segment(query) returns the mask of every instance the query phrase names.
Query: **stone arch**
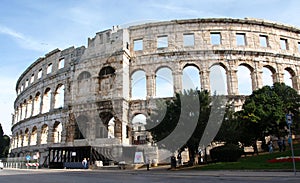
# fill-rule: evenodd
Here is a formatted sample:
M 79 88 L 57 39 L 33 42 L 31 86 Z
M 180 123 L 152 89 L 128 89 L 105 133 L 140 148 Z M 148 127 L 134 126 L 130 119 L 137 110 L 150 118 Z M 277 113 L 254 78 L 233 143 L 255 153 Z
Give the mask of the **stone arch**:
M 92 76 L 91 75 L 88 71 L 84 71 L 82 72 L 78 75 L 77 80 L 80 81 L 88 79 Z
M 108 138 L 109 133 L 110 133 L 113 131 L 114 134 L 115 132 L 116 131 L 112 130 L 112 125 L 116 126 L 115 122 L 116 123 L 115 119 L 113 115 L 110 111 L 104 111 L 99 114 L 100 120 L 98 121 L 96 121 L 96 134 L 95 132 L 96 138 Z M 113 135 L 109 134 L 112 136 L 116 136 L 113 134 Z M 109 130 L 110 128 L 111 132 L 109 132 Z
M 102 68 L 99 73 L 99 77 L 102 78 L 109 77 L 111 75 L 115 75 L 115 69 L 113 67 L 109 66 L 106 66 Z
M 296 74 L 295 71 L 291 68 L 290 67 L 286 67 L 284 70 L 284 83 L 289 86 L 295 89 L 297 85 L 296 78 L 296 76 L 295 78 Z
M 201 88 L 201 82 L 200 70 L 198 66 L 194 64 L 186 64 L 183 69 L 182 72 L 182 90 L 186 90 L 195 89 L 200 90 Z
M 24 120 L 26 117 L 26 109 L 27 103 L 26 98 L 22 104 L 21 103 L 21 107 L 22 113 L 21 111 L 22 117 L 21 115 L 21 120 Z
M 156 73 L 156 92 L 156 97 L 162 98 L 167 97 L 173 97 L 174 95 L 174 83 L 173 78 L 172 71 L 169 67 L 165 66 L 162 66 L 157 69 L 155 73 Z
M 57 121 L 56 120 L 53 126 L 53 143 L 61 143 L 62 131 L 62 126 L 61 122 Z
M 113 88 L 113 84 L 115 83 L 116 73 L 114 72 L 116 72 L 114 68 L 110 66 L 106 66 L 102 68 L 99 73 L 99 90 L 101 91 L 105 91 L 109 90 Z
M 75 131 L 74 139 L 85 139 L 87 136 L 87 132 L 89 129 L 88 130 L 89 119 L 88 117 L 84 115 L 81 115 L 76 118 Z
M 264 65 L 262 69 L 262 82 L 264 86 L 267 85 L 272 86 L 275 81 L 276 83 L 276 69 L 270 65 Z
M 26 114 L 27 118 L 31 117 L 32 115 L 32 108 L 33 102 L 33 98 L 30 94 L 30 96 L 27 102 L 27 113 Z
M 40 144 L 47 144 L 48 142 L 48 126 L 49 125 L 45 124 L 41 127 L 41 135 Z
M 40 113 L 41 101 L 41 96 L 40 92 L 37 92 L 34 98 L 33 107 L 33 116 L 38 115 Z
M 145 126 L 146 124 L 146 115 L 145 115 L 141 113 L 138 113 L 134 115 L 131 121 L 133 130 L 132 133 L 133 137 L 132 135 L 133 144 L 137 145 L 139 144 L 143 144 L 147 143 L 148 138 Z
M 146 99 L 147 94 L 147 90 L 146 75 L 145 71 L 141 69 L 137 70 L 135 70 L 131 75 L 131 98 L 134 99 Z
M 16 148 L 18 147 L 18 132 L 16 132 L 13 137 L 13 147 Z
M 110 138 L 115 138 L 115 118 L 114 117 L 109 120 L 107 129 L 108 133 L 107 137 Z
M 32 146 L 37 145 L 37 128 L 35 125 L 32 129 L 30 137 L 30 145 Z
M 19 132 L 18 139 L 18 143 L 17 147 L 23 147 L 23 133 L 21 129 Z
M 64 105 L 64 96 L 65 86 L 63 84 L 59 84 L 56 89 L 54 95 L 54 108 L 62 108 Z
M 78 90 L 77 93 L 80 94 L 85 94 L 90 92 L 91 80 L 90 82 L 91 76 L 90 72 L 86 71 L 82 71 L 84 72 L 81 72 L 77 78 L 77 86 Z
M 221 95 L 226 95 L 228 94 L 227 83 L 227 79 L 226 75 L 227 71 L 227 67 L 222 63 L 216 63 L 218 64 L 214 64 L 209 67 L 210 73 L 209 71 L 210 86 L 210 90 L 212 95 L 216 94 Z
M 29 142 L 29 130 L 30 129 L 26 128 L 24 133 L 23 146 L 27 146 L 30 145 Z
M 238 93 L 241 95 L 249 95 L 252 93 L 253 89 L 253 82 L 252 77 L 254 70 L 250 65 L 245 63 L 242 63 L 238 65 L 237 69 L 237 73 L 238 89 Z
M 42 109 L 42 113 L 46 113 L 50 111 L 51 105 L 51 88 L 48 87 L 48 89 L 47 87 L 43 95 Z

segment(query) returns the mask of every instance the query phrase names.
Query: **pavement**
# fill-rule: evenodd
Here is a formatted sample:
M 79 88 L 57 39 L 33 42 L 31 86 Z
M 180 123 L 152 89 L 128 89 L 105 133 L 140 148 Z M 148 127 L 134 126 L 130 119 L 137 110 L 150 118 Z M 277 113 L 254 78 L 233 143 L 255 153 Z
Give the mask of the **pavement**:
M 93 170 L 91 169 L 86 170 L 82 169 L 44 169 L 46 168 L 40 169 L 19 169 L 7 168 L 5 169 L 23 171 L 25 172 L 28 171 L 39 173 L 44 172 L 77 172 L 84 171 L 92 173 L 103 172 L 112 173 L 114 172 L 118 174 L 138 174 L 153 175 L 166 174 L 170 175 L 171 174 L 175 174 L 179 176 L 200 176 L 223 177 L 291 177 L 300 178 L 300 170 L 296 171 L 296 175 L 293 170 L 235 170 L 201 170 L 183 169 L 179 169 L 179 168 L 171 170 L 169 165 L 164 166 L 151 167 L 149 171 L 145 168 L 135 169 L 137 170 L 129 169 L 122 170 L 116 169 L 112 170 L 98 169 Z

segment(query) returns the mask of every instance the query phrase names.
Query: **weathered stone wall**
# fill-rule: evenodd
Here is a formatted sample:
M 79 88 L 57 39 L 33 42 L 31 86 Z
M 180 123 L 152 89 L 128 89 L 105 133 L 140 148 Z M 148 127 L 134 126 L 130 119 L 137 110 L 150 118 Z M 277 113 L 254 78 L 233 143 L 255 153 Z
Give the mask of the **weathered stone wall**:
M 238 108 L 244 102 L 244 97 L 239 95 L 237 74 L 238 66 L 243 65 L 251 71 L 252 91 L 262 87 L 262 70 L 265 66 L 272 72 L 273 82 L 284 82 L 284 70 L 291 73 L 293 88 L 300 92 L 299 61 L 300 30 L 291 26 L 255 19 L 191 19 L 142 24 L 126 28 L 114 27 L 110 30 L 98 32 L 94 38 L 88 38 L 88 48 L 69 48 L 63 51 L 55 50 L 40 58 L 25 70 L 17 82 L 16 89 L 18 95 L 15 101 L 15 113 L 12 129 L 13 138 L 11 148 L 11 152 L 18 156 L 23 156 L 27 153 L 37 151 L 44 152 L 46 147 L 59 146 L 106 145 L 105 143 L 122 146 L 131 144 L 131 121 L 135 115 L 140 114 L 147 116 L 154 104 L 152 99 L 157 97 L 156 90 L 156 83 L 157 71 L 161 68 L 168 68 L 172 71 L 174 92 L 182 91 L 182 79 L 183 69 L 188 66 L 194 66 L 199 70 L 201 89 L 210 90 L 210 82 L 209 78 L 210 68 L 215 65 L 219 65 L 225 69 L 226 73 L 228 95 Z M 135 72 L 140 70 L 145 73 L 146 83 L 146 99 L 132 100 L 132 77 Z M 30 107 L 37 94 L 41 95 L 40 112 L 45 101 L 43 96 L 48 88 L 51 89 L 51 106 L 49 112 L 23 116 Z M 56 90 L 60 85 L 64 85 L 64 107 L 54 109 Z M 23 142 L 17 142 L 24 140 L 25 131 L 29 131 L 29 137 L 35 127 L 37 131 L 37 145 L 24 146 Z M 61 141 L 57 143 L 52 142 L 56 122 L 62 123 Z M 47 144 L 40 144 L 42 127 L 45 123 L 48 127 L 48 137 Z M 211 43 L 211 33 L 216 33 L 220 35 L 220 44 L 215 45 Z M 193 44 L 185 46 L 184 35 L 193 35 Z M 237 45 L 236 34 L 244 35 L 245 45 Z M 265 47 L 259 43 L 262 36 L 267 37 L 267 46 Z M 167 42 L 162 45 L 166 47 L 158 48 L 158 41 L 167 38 Z M 280 46 L 281 39 L 286 40 L 287 48 L 283 50 Z M 135 51 L 136 40 L 142 41 L 142 47 Z M 61 59 L 64 59 L 64 67 L 59 70 L 58 65 Z M 113 140 L 107 140 L 109 128 L 112 132 Z M 78 137 L 78 128 L 83 132 L 84 140 Z M 47 67 L 52 63 L 52 72 L 47 74 Z M 37 78 L 40 68 L 43 72 L 41 79 Z M 34 82 L 25 84 L 34 75 Z M 110 121 L 113 117 L 115 121 Z

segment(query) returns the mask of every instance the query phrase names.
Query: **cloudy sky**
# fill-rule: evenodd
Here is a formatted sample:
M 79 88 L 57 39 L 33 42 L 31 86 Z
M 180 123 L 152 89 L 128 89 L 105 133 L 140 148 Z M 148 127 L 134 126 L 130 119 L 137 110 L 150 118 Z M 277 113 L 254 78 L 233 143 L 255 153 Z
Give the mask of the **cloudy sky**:
M 220 17 L 243 18 L 247 17 L 260 18 L 275 21 L 300 27 L 300 21 L 299 17 L 300 7 L 300 1 L 296 0 L 221 0 L 135 0 L 47 0 L 1 0 L 0 7 L 0 88 L 0 121 L 6 134 L 10 134 L 11 114 L 13 111 L 13 104 L 16 96 L 15 91 L 15 83 L 22 72 L 33 62 L 38 58 L 43 56 L 48 52 L 56 48 L 63 49 L 73 46 L 77 47 L 82 45 L 86 46 L 88 37 L 94 37 L 96 32 L 110 28 L 114 25 L 127 25 L 140 22 L 179 19 L 197 18 Z

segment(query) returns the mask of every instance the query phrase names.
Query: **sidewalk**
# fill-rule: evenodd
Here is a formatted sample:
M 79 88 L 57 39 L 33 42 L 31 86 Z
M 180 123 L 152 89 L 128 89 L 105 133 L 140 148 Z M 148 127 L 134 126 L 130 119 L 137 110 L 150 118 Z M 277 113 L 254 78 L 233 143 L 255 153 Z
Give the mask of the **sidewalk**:
M 293 176 L 294 177 L 300 178 L 300 173 L 299 169 L 296 173 L 296 177 L 293 170 L 202 170 L 182 169 L 178 169 L 170 170 L 170 165 L 165 165 L 167 166 L 151 167 L 149 171 L 148 171 L 144 168 L 136 170 L 131 170 L 131 172 L 146 172 L 150 174 L 173 174 L 185 176 L 209 176 L 222 177 L 226 176 L 231 177 L 289 177 Z

